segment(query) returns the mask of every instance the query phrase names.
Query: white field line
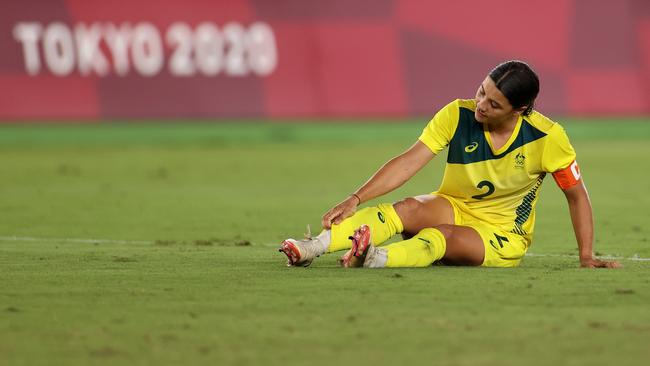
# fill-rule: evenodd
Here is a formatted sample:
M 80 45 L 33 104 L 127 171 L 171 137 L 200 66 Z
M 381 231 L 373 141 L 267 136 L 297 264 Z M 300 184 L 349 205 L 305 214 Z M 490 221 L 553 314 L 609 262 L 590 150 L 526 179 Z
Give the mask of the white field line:
M 92 244 L 150 244 L 154 241 L 138 240 L 123 240 L 101 239 L 77 238 L 57 238 L 35 237 L 4 236 L 0 236 L 0 241 L 44 241 L 67 242 L 71 243 Z
M 595 256 L 596 258 L 604 260 L 620 260 L 641 261 L 650 261 L 650 258 L 640 257 L 636 254 L 631 257 L 611 256 Z M 527 252 L 525 256 L 532 257 L 552 257 L 571 258 L 575 259 L 580 258 L 576 255 L 554 254 L 539 254 Z
M 32 242 L 39 241 L 49 241 L 88 244 L 153 244 L 155 241 L 143 240 L 124 240 L 102 239 L 80 238 L 57 238 L 35 237 L 9 236 L 0 236 L 0 241 L 28 241 Z M 611 256 L 596 256 L 600 259 L 617 260 L 644 261 L 650 261 L 650 258 L 639 257 L 637 254 L 631 257 Z M 554 254 L 540 254 L 527 252 L 525 256 L 534 257 L 549 257 L 572 258 L 577 259 L 578 255 Z M 272 246 L 276 244 L 268 244 L 267 246 Z

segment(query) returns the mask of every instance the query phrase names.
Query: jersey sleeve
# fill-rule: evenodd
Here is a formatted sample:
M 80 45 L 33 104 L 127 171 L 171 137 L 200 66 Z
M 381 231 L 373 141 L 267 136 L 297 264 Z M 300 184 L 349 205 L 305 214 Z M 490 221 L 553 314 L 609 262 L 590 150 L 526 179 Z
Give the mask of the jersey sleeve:
M 544 148 L 542 159 L 542 169 L 548 173 L 554 173 L 562 169 L 565 169 L 571 165 L 576 159 L 576 154 L 574 149 L 570 142 L 564 129 L 559 125 L 554 125 L 549 132 L 549 138 Z
M 437 112 L 424 129 L 418 140 L 427 146 L 434 154 L 438 153 L 448 145 L 453 135 L 458 124 L 459 112 L 459 101 L 455 100 L 447 105 Z

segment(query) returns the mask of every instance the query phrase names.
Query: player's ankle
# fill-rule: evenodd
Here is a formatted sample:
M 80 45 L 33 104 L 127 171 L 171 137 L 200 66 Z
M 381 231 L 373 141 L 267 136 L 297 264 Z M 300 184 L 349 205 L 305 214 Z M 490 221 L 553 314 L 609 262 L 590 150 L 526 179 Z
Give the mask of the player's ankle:
M 379 247 L 375 247 L 374 245 L 370 245 L 365 256 L 365 259 L 363 263 L 363 268 L 385 268 L 387 261 L 387 249 Z
M 331 230 L 323 230 L 319 235 L 314 238 L 318 241 L 319 249 L 322 255 L 323 254 L 327 252 L 330 246 L 331 240 Z

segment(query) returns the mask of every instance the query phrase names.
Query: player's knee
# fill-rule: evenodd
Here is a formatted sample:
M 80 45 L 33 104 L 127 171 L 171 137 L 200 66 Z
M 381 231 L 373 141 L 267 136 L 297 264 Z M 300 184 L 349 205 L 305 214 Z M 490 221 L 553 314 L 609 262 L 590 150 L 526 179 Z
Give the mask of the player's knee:
M 414 198 L 410 197 L 397 202 L 393 204 L 393 206 L 398 215 L 403 221 L 408 218 L 417 215 L 418 211 L 423 204 Z
M 439 230 L 445 238 L 447 240 L 453 235 L 454 229 L 454 225 L 446 224 L 443 224 L 435 226 L 435 229 Z

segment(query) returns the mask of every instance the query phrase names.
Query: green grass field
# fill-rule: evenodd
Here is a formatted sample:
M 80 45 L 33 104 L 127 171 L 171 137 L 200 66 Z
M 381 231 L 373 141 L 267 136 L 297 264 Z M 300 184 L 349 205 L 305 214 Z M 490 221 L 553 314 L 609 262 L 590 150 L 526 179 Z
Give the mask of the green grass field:
M 283 238 L 301 236 L 308 223 L 316 230 L 322 213 L 362 183 L 380 164 L 409 146 L 418 136 L 424 122 L 396 123 L 276 124 L 251 122 L 222 124 L 108 124 L 93 126 L 0 126 L 0 365 L 181 365 L 330 365 L 343 364 L 376 365 L 647 365 L 650 354 L 650 260 L 648 213 L 650 205 L 650 122 L 628 121 L 572 121 L 564 124 L 574 144 L 594 206 L 597 234 L 595 249 L 598 255 L 620 257 L 623 270 L 588 270 L 578 268 L 577 252 L 565 199 L 551 178 L 544 183 L 538 208 L 535 242 L 520 267 L 515 269 L 454 268 L 437 266 L 424 269 L 346 270 L 336 267 L 336 255 L 322 257 L 309 268 L 287 268 L 276 246 Z M 405 186 L 379 201 L 389 201 L 434 190 L 439 184 L 445 158 L 441 156 Z

